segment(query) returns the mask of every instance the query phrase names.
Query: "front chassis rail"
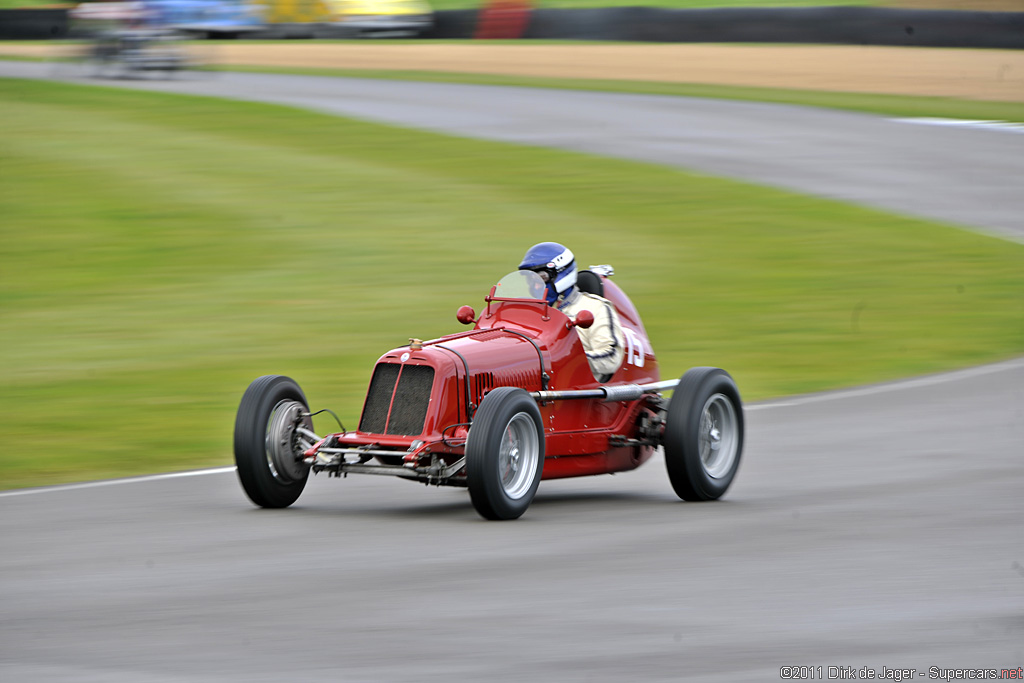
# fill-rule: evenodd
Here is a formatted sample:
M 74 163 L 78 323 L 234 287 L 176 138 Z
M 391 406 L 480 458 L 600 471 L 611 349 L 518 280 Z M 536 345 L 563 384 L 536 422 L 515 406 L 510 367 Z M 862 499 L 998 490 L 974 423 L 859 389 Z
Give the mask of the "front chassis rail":
M 391 457 L 402 456 L 403 452 L 356 449 L 324 449 L 314 457 L 306 459 L 314 473 L 328 472 L 329 476 L 343 477 L 351 473 L 395 477 L 440 486 L 466 487 L 466 479 L 463 471 L 465 466 L 465 456 L 449 465 L 435 459 L 429 466 L 415 468 L 412 462 L 402 465 L 372 464 L 362 459 L 369 454 Z M 360 461 L 347 461 L 345 455 L 359 457 Z

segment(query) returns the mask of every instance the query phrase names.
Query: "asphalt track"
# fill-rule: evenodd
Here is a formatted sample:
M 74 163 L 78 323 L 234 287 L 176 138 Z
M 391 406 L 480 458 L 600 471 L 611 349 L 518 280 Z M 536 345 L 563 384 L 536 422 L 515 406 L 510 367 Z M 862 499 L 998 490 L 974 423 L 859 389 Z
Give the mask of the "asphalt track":
M 914 670 L 913 680 L 934 680 L 928 669 L 1015 669 L 1024 664 L 1024 467 L 1024 360 L 890 385 L 749 406 L 747 447 L 737 480 L 724 501 L 695 505 L 676 500 L 659 459 L 630 474 L 544 483 L 527 515 L 513 523 L 486 523 L 474 513 L 464 492 L 376 478 L 314 479 L 295 507 L 279 511 L 257 510 L 246 501 L 232 471 L 0 494 L 0 680 L 115 683 L 333 681 L 778 681 L 782 667 L 814 667 L 799 680 L 828 679 L 830 667 Z M 1021 137 L 993 131 L 929 130 L 939 137 L 994 136 L 1010 147 Z M 191 87 L 204 82 L 189 82 L 147 87 Z M 544 137 L 536 128 L 521 137 Z
M 1024 359 L 1000 365 L 888 386 L 752 406 L 748 411 L 748 444 L 737 480 L 725 500 L 707 504 L 680 503 L 671 491 L 660 458 L 629 474 L 543 483 L 530 511 L 516 523 L 485 522 L 474 513 L 465 492 L 379 478 L 313 479 L 295 508 L 277 511 L 255 509 L 245 500 L 233 472 L 1 495 L 0 680 L 115 683 L 335 681 L 779 681 L 782 666 L 840 666 L 913 669 L 926 681 L 929 668 L 1013 668 L 1024 664 L 1024 539 L 1021 496 L 1024 486 Z

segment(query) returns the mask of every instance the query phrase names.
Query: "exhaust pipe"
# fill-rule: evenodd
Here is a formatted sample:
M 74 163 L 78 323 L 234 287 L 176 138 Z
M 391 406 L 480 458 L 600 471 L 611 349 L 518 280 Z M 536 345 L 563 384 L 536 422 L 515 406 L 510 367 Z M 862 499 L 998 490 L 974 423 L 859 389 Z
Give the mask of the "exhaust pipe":
M 607 386 L 595 389 L 584 390 L 544 391 L 530 392 L 530 396 L 540 402 L 545 402 L 559 400 L 586 399 L 599 399 L 605 402 L 629 401 L 639 399 L 644 395 L 674 388 L 678 385 L 679 379 L 643 384 L 631 384 Z

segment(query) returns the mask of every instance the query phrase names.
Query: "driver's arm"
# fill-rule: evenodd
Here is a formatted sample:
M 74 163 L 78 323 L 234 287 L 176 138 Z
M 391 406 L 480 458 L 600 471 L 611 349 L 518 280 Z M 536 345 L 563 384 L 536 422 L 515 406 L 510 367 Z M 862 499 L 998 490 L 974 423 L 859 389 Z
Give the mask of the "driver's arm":
M 598 297 L 587 297 L 585 305 L 580 307 L 591 311 L 595 317 L 594 324 L 588 329 L 577 328 L 584 350 L 593 373 L 600 381 L 606 381 L 622 364 L 625 353 L 625 340 L 617 314 L 610 302 Z

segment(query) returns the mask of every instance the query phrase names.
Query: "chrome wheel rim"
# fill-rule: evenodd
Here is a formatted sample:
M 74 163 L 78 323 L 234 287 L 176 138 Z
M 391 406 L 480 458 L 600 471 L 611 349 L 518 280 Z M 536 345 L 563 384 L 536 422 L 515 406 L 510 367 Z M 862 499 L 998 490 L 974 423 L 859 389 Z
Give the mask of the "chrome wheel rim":
M 701 463 L 706 474 L 713 479 L 722 479 L 732 470 L 738 454 L 739 440 L 737 415 L 733 402 L 724 394 L 716 393 L 707 400 L 702 410 L 699 431 L 699 447 Z
M 265 452 L 268 468 L 274 478 L 283 483 L 290 483 L 303 479 L 309 467 L 302 460 L 304 451 L 312 444 L 296 431 L 300 425 L 311 431 L 312 427 L 311 419 L 305 415 L 308 411 L 302 403 L 291 400 L 283 400 L 278 403 L 271 412 L 267 425 L 265 440 Z
M 539 442 L 535 424 L 527 412 L 520 412 L 513 416 L 507 425 L 502 436 L 498 456 L 498 463 L 500 483 L 505 494 L 512 499 L 519 499 L 525 496 L 532 486 L 539 462 Z

